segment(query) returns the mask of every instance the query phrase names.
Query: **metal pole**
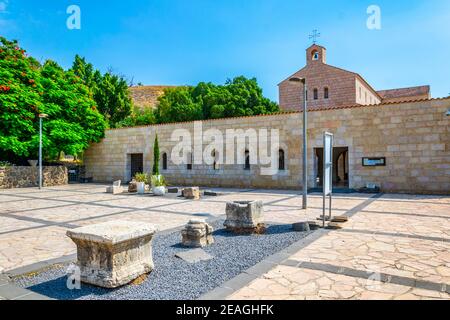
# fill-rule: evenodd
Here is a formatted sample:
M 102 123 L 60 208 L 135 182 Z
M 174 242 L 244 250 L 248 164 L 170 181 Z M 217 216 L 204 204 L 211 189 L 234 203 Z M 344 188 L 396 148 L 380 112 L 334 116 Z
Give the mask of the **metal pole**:
M 323 140 L 324 151 L 323 152 L 323 172 L 322 177 L 323 197 L 323 213 L 322 217 L 323 221 L 323 228 L 325 228 L 326 224 L 326 194 L 325 190 L 326 182 L 325 183 L 326 174 L 325 174 L 327 169 L 326 168 L 326 135 L 324 135 Z
M 42 189 L 42 122 L 43 120 L 41 116 L 39 119 L 39 127 L 40 125 L 39 134 L 39 189 Z
M 333 169 L 334 161 L 334 135 L 331 139 L 331 168 L 330 183 L 331 189 L 329 203 L 329 221 L 333 220 L 332 219 L 332 205 L 333 187 L 333 175 L 334 167 Z
M 308 194 L 308 180 L 307 182 L 308 176 L 307 169 L 308 165 L 307 160 L 307 125 L 308 125 L 307 121 L 308 117 L 307 112 L 308 112 L 307 107 L 307 90 L 306 81 L 307 80 L 303 79 L 304 90 L 304 94 L 303 117 L 303 209 L 307 210 L 308 206 L 308 198 L 307 200 Z

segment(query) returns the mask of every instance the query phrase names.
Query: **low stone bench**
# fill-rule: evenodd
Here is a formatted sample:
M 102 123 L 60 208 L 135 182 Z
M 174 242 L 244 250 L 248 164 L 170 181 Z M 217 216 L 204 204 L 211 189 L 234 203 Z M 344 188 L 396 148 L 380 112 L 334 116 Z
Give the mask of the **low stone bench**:
M 106 189 L 106 193 L 110 193 L 115 195 L 116 194 L 120 194 L 124 192 L 124 190 L 122 186 L 121 187 L 121 182 L 120 180 L 113 182 L 113 186 L 107 187 Z
M 144 274 L 150 273 L 154 268 L 152 253 L 152 240 L 157 228 L 153 225 L 139 222 L 121 221 L 114 221 L 112 222 L 104 223 L 80 228 L 68 231 L 67 234 L 77 246 L 77 264 L 80 269 L 82 282 L 106 288 L 115 288 L 129 283 Z
M 226 206 L 226 214 L 227 218 L 224 224 L 227 230 L 231 231 L 235 233 L 261 233 L 265 232 L 265 226 L 263 218 L 263 201 L 237 201 L 235 202 L 228 202 Z

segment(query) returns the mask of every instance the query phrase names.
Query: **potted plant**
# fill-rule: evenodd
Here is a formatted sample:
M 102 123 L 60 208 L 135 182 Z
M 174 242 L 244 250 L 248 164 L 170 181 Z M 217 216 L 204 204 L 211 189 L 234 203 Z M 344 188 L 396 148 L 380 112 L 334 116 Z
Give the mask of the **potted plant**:
M 135 176 L 135 180 L 137 184 L 137 190 L 138 194 L 145 194 L 145 186 L 148 179 L 147 175 L 143 173 L 137 173 Z
M 154 175 L 151 180 L 152 186 L 152 191 L 154 195 L 159 196 L 164 196 L 166 193 L 166 185 L 165 178 L 161 175 Z

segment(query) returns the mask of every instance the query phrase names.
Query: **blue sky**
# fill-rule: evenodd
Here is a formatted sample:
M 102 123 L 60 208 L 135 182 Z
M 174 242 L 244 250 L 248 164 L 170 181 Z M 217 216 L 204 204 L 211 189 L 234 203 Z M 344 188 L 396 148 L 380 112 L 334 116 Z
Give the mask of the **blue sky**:
M 278 102 L 277 84 L 305 65 L 305 50 L 311 43 L 308 37 L 312 29 L 319 29 L 321 36 L 318 43 L 328 48 L 328 63 L 359 73 L 377 90 L 426 84 L 431 84 L 433 97 L 448 96 L 450 91 L 450 0 L 402 0 L 396 1 L 374 0 L 333 1 L 271 0 L 96 0 L 0 0 L 0 35 L 19 40 L 22 46 L 32 55 L 39 59 L 53 59 L 65 67 L 70 67 L 76 53 L 83 55 L 98 68 L 105 72 L 110 67 L 115 71 L 144 84 L 169 85 L 195 84 L 201 81 L 223 83 L 226 79 L 239 75 L 257 78 L 267 96 Z M 366 27 L 367 7 L 372 4 L 379 5 L 382 15 L 382 30 L 370 30 Z M 66 27 L 67 7 L 74 4 L 81 8 L 81 30 L 70 30 Z

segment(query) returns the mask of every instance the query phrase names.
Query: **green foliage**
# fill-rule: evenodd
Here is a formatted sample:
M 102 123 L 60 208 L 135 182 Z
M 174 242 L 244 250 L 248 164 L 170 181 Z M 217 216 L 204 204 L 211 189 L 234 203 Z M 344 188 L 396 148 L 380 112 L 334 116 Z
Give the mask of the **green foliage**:
M 273 113 L 279 111 L 279 106 L 275 103 L 264 97 L 262 90 L 255 79 L 248 79 L 242 76 L 227 81 L 224 85 L 215 85 L 211 83 L 200 83 L 195 87 L 184 87 L 170 88 L 166 89 L 165 94 L 159 98 L 159 104 L 156 110 L 156 119 L 158 123 L 181 122 L 231 117 L 248 116 Z
M 156 124 L 156 118 L 153 109 L 147 108 L 142 109 L 135 106 L 133 111 L 131 115 L 127 117 L 123 120 L 117 123 L 116 123 L 115 127 L 118 128 L 132 127 L 139 126 L 144 126 L 149 125 Z
M 169 88 L 165 90 L 165 94 L 158 98 L 159 104 L 156 110 L 156 118 L 158 123 L 183 122 L 188 121 L 203 120 L 202 105 L 199 101 L 194 99 L 193 92 L 193 88 L 189 87 L 178 87 L 176 88 Z
M 157 134 L 155 139 L 154 146 L 154 156 L 153 169 L 152 171 L 154 176 L 159 176 L 160 174 L 159 165 L 160 167 L 160 153 L 158 137 Z
M 136 173 L 134 179 L 135 177 L 136 182 L 140 182 L 147 183 L 149 179 L 148 174 L 142 173 Z
M 153 175 L 151 179 L 151 183 L 152 187 L 165 187 L 166 185 L 166 181 L 164 177 L 165 176 L 159 175 Z
M 0 124 L 0 145 L 1 157 L 5 159 L 14 159 L 30 157 L 37 157 L 39 141 L 39 114 L 44 113 L 50 116 L 44 120 L 43 133 L 44 156 L 48 159 L 56 159 L 61 151 L 67 154 L 76 155 L 83 152 L 92 142 L 98 142 L 103 138 L 106 125 L 103 117 L 97 110 L 96 104 L 84 82 L 72 72 L 63 70 L 58 64 L 52 61 L 47 61 L 42 65 L 34 59 L 26 55 L 25 50 L 21 49 L 16 41 L 10 41 L 0 36 Z
M 115 75 L 110 71 L 102 75 L 99 70 L 95 70 L 92 64 L 88 63 L 85 59 L 77 55 L 72 66 L 72 71 L 84 81 L 86 85 L 90 88 L 99 110 L 107 120 L 110 127 L 115 127 L 132 114 L 132 101 L 130 96 L 128 82 L 121 76 Z
M 13 165 L 7 161 L 0 161 L 0 167 L 10 167 Z

